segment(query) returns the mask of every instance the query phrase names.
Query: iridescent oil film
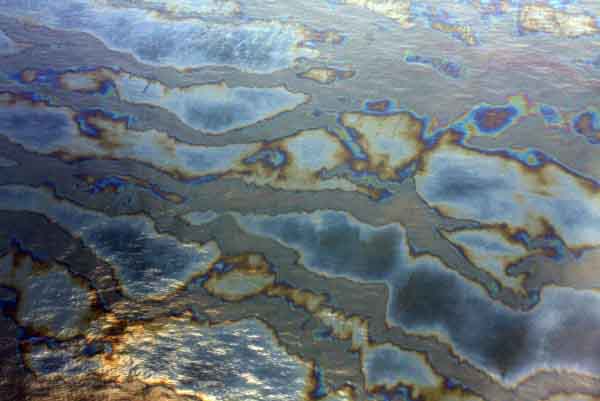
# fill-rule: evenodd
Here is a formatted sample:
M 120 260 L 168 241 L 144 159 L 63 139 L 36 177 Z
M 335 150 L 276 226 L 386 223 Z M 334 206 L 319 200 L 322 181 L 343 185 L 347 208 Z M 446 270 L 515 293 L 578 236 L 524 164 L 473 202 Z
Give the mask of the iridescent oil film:
M 600 401 L 600 0 L 0 0 L 0 401 Z

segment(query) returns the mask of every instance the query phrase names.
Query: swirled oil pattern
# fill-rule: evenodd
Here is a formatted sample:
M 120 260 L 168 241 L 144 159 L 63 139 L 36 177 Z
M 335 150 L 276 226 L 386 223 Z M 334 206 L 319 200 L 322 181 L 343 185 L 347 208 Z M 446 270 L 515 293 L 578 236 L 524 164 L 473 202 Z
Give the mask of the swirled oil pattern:
M 65 107 L 50 107 L 43 101 L 29 100 L 21 94 L 4 93 L 1 100 L 5 106 L 2 111 L 1 124 L 3 129 L 0 134 L 34 152 L 57 155 L 66 160 L 74 160 L 95 157 L 137 160 L 188 180 L 197 179 L 216 179 L 220 177 L 242 177 L 249 182 L 281 188 L 296 189 L 338 189 L 351 191 L 358 190 L 369 192 L 369 188 L 360 187 L 344 178 L 321 176 L 323 171 L 331 170 L 344 163 L 349 156 L 342 143 L 331 133 L 323 129 L 302 131 L 281 140 L 258 143 L 238 144 L 211 147 L 187 144 L 156 130 L 144 131 L 131 130 L 123 119 L 94 111 L 85 114 L 82 121 L 78 114 Z
M 446 132 L 441 138 L 435 150 L 425 157 L 422 168 L 415 177 L 417 191 L 429 205 L 436 208 L 442 213 L 458 218 L 470 219 L 491 224 L 504 224 L 509 232 L 515 234 L 519 231 L 523 231 L 534 237 L 548 235 L 558 236 L 570 248 L 574 250 L 596 247 L 597 186 L 597 182 L 589 178 L 580 176 L 554 160 L 539 160 L 534 153 L 523 160 L 507 157 L 501 152 L 486 153 L 478 150 L 456 146 L 455 132 Z M 461 200 L 466 201 L 460 207 Z
M 541 33 L 570 38 L 598 34 L 599 27 L 596 15 L 578 7 L 574 1 L 557 2 L 549 0 L 531 2 L 518 0 L 464 1 L 448 4 L 445 8 L 435 1 L 387 0 L 346 0 L 339 3 L 363 7 L 391 19 L 406 29 L 420 23 L 425 24 L 434 30 L 449 34 L 469 46 L 479 45 L 478 32 L 474 26 L 499 22 L 505 17 L 512 14 L 517 34 L 524 35 L 534 33 Z M 475 10 L 476 16 L 472 16 Z
M 163 295 L 178 288 L 193 276 L 206 272 L 219 257 L 219 247 L 213 242 L 202 244 L 182 244 L 171 236 L 157 233 L 151 220 L 141 216 L 128 216 L 112 217 L 96 212 L 83 209 L 69 202 L 55 199 L 49 192 L 42 189 L 14 186 L 2 187 L 0 210 L 23 210 L 42 214 L 56 222 L 81 240 L 102 258 L 118 267 L 118 273 L 128 294 L 133 297 L 149 297 Z M 162 258 L 163 262 L 156 259 Z
M 549 5 L 529 4 L 523 6 L 520 11 L 519 20 L 519 28 L 523 33 L 538 32 L 543 32 L 558 36 L 575 37 L 585 35 L 597 34 L 599 28 L 597 18 L 586 13 L 574 13 L 558 9 Z
M 332 276 L 346 277 L 365 282 L 386 281 L 393 295 L 388 306 L 391 322 L 402 325 L 406 329 L 449 338 L 451 342 L 456 341 L 455 347 L 474 346 L 473 351 L 461 350 L 460 354 L 483 366 L 507 382 L 513 382 L 529 374 L 536 369 L 570 369 L 594 372 L 596 368 L 592 366 L 584 368 L 585 353 L 576 356 L 571 353 L 584 338 L 578 338 L 572 345 L 573 349 L 568 353 L 573 359 L 567 363 L 568 358 L 559 358 L 556 367 L 552 361 L 553 357 L 536 350 L 542 345 L 551 338 L 567 347 L 569 343 L 569 313 L 561 312 L 555 302 L 560 298 L 566 302 L 568 297 L 569 310 L 575 314 L 591 302 L 600 302 L 595 293 L 570 293 L 563 289 L 546 289 L 541 303 L 529 313 L 518 313 L 497 305 L 482 293 L 481 289 L 456 275 L 437 259 L 426 256 L 413 257 L 405 244 L 402 248 L 403 235 L 399 228 L 386 227 L 369 234 L 369 229 L 354 222 L 347 222 L 347 217 L 333 212 L 311 215 L 268 217 L 237 217 L 244 227 L 257 233 L 275 238 L 300 252 L 302 261 L 305 266 Z M 529 357 L 519 363 L 503 358 L 501 349 L 496 350 L 494 345 L 499 335 L 494 328 L 496 324 L 505 333 L 518 332 L 526 326 L 531 333 L 518 344 L 511 357 L 524 354 Z M 480 307 L 486 310 L 483 315 L 494 317 L 492 326 L 484 324 L 480 332 L 473 324 L 465 325 L 448 311 L 436 311 L 443 305 L 464 305 L 455 310 L 470 316 L 481 316 L 481 312 L 474 312 Z M 433 286 L 450 286 L 454 281 L 457 287 L 449 290 L 454 301 L 447 299 L 442 290 L 432 291 Z M 588 314 L 587 324 L 598 325 L 600 321 Z M 481 339 L 473 343 L 468 339 L 469 335 L 466 330 Z M 535 363 L 535 355 L 543 355 L 543 362 Z M 475 242 L 485 241 L 485 236 L 475 236 Z M 544 326 L 545 322 L 555 313 L 550 326 Z M 453 329 L 462 331 L 453 341 Z M 449 318 L 445 324 L 441 314 Z M 344 239 L 337 243 L 334 239 Z M 505 313 L 510 317 L 502 318 Z M 594 333 L 596 328 L 588 331 Z
M 200 399 L 263 400 L 297 400 L 304 390 L 310 369 L 308 365 L 288 355 L 281 349 L 267 326 L 254 318 L 219 326 L 203 325 L 182 317 L 152 322 L 142 327 L 128 326 L 109 351 L 88 357 L 86 363 L 76 367 L 71 364 L 77 353 L 86 353 L 81 347 L 72 347 L 54 352 L 43 344 L 33 347 L 27 358 L 34 371 L 45 374 L 53 373 L 68 376 L 89 374 L 95 371 L 118 382 L 134 377 L 148 384 L 162 383 L 172 385 L 177 389 L 177 393 L 192 395 Z M 173 359 L 186 362 L 173 369 L 170 365 Z M 46 359 L 54 359 L 51 364 Z M 94 337 L 93 329 L 89 336 Z
M 118 193 L 125 192 L 130 186 L 148 189 L 152 194 L 160 198 L 177 204 L 181 204 L 185 201 L 184 197 L 176 193 L 164 191 L 154 184 L 146 182 L 142 179 L 130 176 L 124 176 L 120 175 L 101 177 L 97 178 L 89 175 L 76 175 L 89 186 L 81 189 L 82 190 L 93 194 L 105 192 Z
M 439 57 L 416 54 L 410 51 L 406 51 L 404 55 L 404 62 L 411 64 L 417 64 L 430 67 L 444 76 L 456 79 L 461 78 L 465 73 L 464 68 L 458 63 Z
M 274 283 L 275 279 L 275 274 L 271 270 L 268 264 L 261 255 L 251 254 L 221 260 L 218 264 L 214 266 L 209 277 L 203 286 L 212 294 L 228 301 L 237 301 L 257 294 L 263 291 Z
M 21 253 L 11 253 L 2 258 L 0 276 L 0 285 L 18 290 L 19 301 L 16 318 L 20 325 L 30 327 L 38 332 L 54 338 L 63 339 L 81 334 L 81 330 L 92 317 L 91 305 L 94 301 L 93 296 L 84 283 L 71 276 L 65 266 L 49 265 L 34 261 L 29 255 Z M 60 305 L 55 303 L 60 299 Z
M 600 397 L 598 261 L 600 254 L 598 51 L 600 4 L 586 0 L 67 0 L 0 0 L 0 355 L 0 396 L 2 400 L 144 401 L 273 400 L 338 401 L 593 401 Z
M 123 72 L 117 72 L 104 68 L 91 71 L 68 71 L 64 72 L 25 70 L 20 73 L 20 80 L 28 83 L 37 82 L 48 83 L 72 91 L 107 93 L 112 89 L 118 97 L 127 102 L 156 106 L 167 110 L 173 113 L 191 128 L 214 134 L 221 134 L 228 131 L 241 128 L 275 116 L 286 111 L 292 110 L 309 100 L 308 96 L 298 93 L 291 93 L 282 87 L 272 88 L 248 88 L 244 87 L 230 88 L 223 82 L 216 84 L 195 85 L 181 88 L 169 88 L 157 81 L 152 81 Z
M 351 70 L 343 70 L 334 68 L 326 67 L 314 67 L 297 75 L 301 78 L 309 79 L 322 84 L 330 84 L 338 80 L 343 80 L 351 78 L 355 75 L 355 72 Z
M 518 241 L 514 240 L 500 230 L 495 230 L 492 228 L 484 229 L 468 229 L 452 231 L 442 231 L 444 236 L 461 250 L 472 263 L 480 268 L 488 271 L 495 277 L 505 286 L 510 287 L 517 291 L 523 291 L 523 277 L 513 277 L 508 273 L 509 268 L 532 254 L 533 251 L 528 250 L 526 245 Z
M 297 25 L 288 25 L 275 21 L 254 21 L 243 24 L 230 24 L 192 19 L 168 20 L 140 5 L 136 7 L 130 3 L 130 7 L 120 7 L 105 3 L 75 0 L 58 4 L 41 0 L 24 3 L 17 1 L 2 1 L 0 11 L 26 18 L 59 29 L 84 31 L 96 36 L 112 48 L 129 52 L 141 61 L 156 65 L 168 65 L 180 68 L 190 68 L 212 65 L 230 66 L 244 70 L 267 73 L 290 66 L 297 57 L 316 57 L 317 51 L 304 47 L 303 42 L 311 39 L 314 35 L 304 27 Z M 126 29 L 129 24 L 137 26 L 135 30 Z M 168 44 L 163 40 L 168 37 Z

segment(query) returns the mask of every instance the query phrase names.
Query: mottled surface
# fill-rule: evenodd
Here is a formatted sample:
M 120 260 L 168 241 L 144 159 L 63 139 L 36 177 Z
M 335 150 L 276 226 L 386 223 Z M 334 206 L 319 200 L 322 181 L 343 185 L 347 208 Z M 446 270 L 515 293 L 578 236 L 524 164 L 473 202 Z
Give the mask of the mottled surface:
M 68 401 L 310 401 L 592 401 L 600 399 L 600 92 L 600 2 L 589 0 L 26 0 L 0 0 L 0 400 Z

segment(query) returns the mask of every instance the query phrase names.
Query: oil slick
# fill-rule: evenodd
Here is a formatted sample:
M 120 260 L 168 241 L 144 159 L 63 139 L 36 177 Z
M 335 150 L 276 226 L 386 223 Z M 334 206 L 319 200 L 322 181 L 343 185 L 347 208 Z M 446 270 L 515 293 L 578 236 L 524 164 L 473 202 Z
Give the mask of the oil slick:
M 218 261 L 209 274 L 207 279 L 204 283 L 204 287 L 212 294 L 230 302 L 243 300 L 243 299 L 257 295 L 273 285 L 275 279 L 275 275 L 268 263 L 262 255 L 256 254 L 247 254 L 234 257 L 225 258 Z
M 342 0 L 335 3 L 361 7 L 392 20 L 402 29 L 409 29 L 414 27 L 418 24 L 424 25 L 434 30 L 449 34 L 454 38 L 460 41 L 467 46 L 474 46 L 480 44 L 477 36 L 471 26 L 457 21 L 453 18 L 444 10 L 409 0 Z
M 600 187 L 593 155 L 600 140 L 600 113 L 592 97 L 600 84 L 597 74 L 598 6 L 591 2 L 491 0 L 328 0 L 297 2 L 222 0 L 30 0 L 0 0 L 0 59 L 0 140 L 6 145 L 0 160 L 0 219 L 5 223 L 5 247 L 0 259 L 0 337 L 23 359 L 30 400 L 103 398 L 182 401 L 289 400 L 319 401 L 594 400 L 599 374 L 600 297 L 593 271 L 600 242 Z M 27 254 L 19 244 L 9 245 L 14 231 L 16 238 L 35 238 L 36 253 Z M 55 241 L 43 241 L 47 224 L 62 248 L 46 252 Z M 41 255 L 60 255 L 60 262 Z
M 459 146 L 452 137 L 452 132 L 441 137 L 438 147 L 424 158 L 423 167 L 415 177 L 417 191 L 428 204 L 448 216 L 479 221 L 485 224 L 505 224 L 508 232 L 514 234 L 520 231 L 527 232 L 531 237 L 558 236 L 571 250 L 581 250 L 598 246 L 598 218 L 600 211 L 597 205 L 598 191 L 596 182 L 578 175 L 552 160 L 542 161 L 532 166 L 499 152 L 488 153 Z
M 342 80 L 346 80 L 355 76 L 355 72 L 351 70 L 344 70 L 328 67 L 313 67 L 303 72 L 298 74 L 298 78 L 308 79 L 316 82 L 322 84 L 331 84 L 337 81 Z
M 402 180 L 403 172 L 424 148 L 421 138 L 427 127 L 428 121 L 409 111 L 387 111 L 391 106 L 380 103 L 376 105 L 369 103 L 370 113 L 351 112 L 342 114 L 339 119 L 340 123 L 347 132 L 345 144 L 353 151 L 354 160 L 352 166 L 353 170 L 360 172 L 368 172 L 376 175 L 383 180 Z M 375 115 L 373 110 L 377 110 Z
M 498 136 L 502 134 L 511 127 L 519 123 L 523 118 L 534 115 L 539 110 L 532 105 L 526 95 L 522 95 L 509 96 L 507 104 L 495 105 L 484 103 L 478 105 L 463 116 L 455 120 L 451 125 L 452 128 L 466 132 L 472 137 L 477 136 Z
M 423 386 L 436 386 L 440 384 L 439 379 L 431 369 L 427 367 L 425 361 L 421 358 L 416 357 L 415 353 L 404 351 L 390 344 L 371 346 L 366 353 L 364 364 L 365 367 L 367 387 L 371 388 L 376 386 L 393 387 L 400 381 L 405 380 L 416 385 Z M 410 380 L 397 378 L 398 375 L 406 371 L 411 372 Z
M 480 44 L 479 40 L 472 26 L 463 22 L 458 20 L 449 14 L 446 10 L 430 7 L 421 13 L 427 22 L 429 28 L 447 34 L 463 43 L 466 46 L 476 46 Z
M 202 244 L 192 243 L 182 243 L 172 236 L 158 233 L 151 220 L 143 216 L 128 216 L 112 217 L 93 211 L 84 209 L 70 202 L 58 200 L 47 190 L 23 186 L 0 186 L 0 210 L 25 211 L 42 214 L 52 220 L 78 238 L 101 258 L 113 266 L 126 294 L 135 299 L 163 297 L 183 286 L 193 277 L 207 272 L 220 255 L 218 247 L 213 241 Z
M 270 328 L 257 319 L 247 319 L 227 324 L 213 325 L 201 324 L 190 321 L 187 317 L 165 319 L 142 324 L 129 325 L 115 341 L 112 357 L 102 357 L 99 371 L 107 378 L 120 382 L 132 377 L 139 379 L 148 384 L 164 383 L 174 387 L 178 393 L 216 401 L 274 401 L 284 400 L 295 401 L 303 398 L 309 371 L 306 363 L 288 354 L 278 343 Z
M 311 214 L 293 214 L 274 216 L 234 215 L 244 230 L 274 239 L 298 252 L 302 264 L 308 269 L 330 277 L 342 277 L 361 282 L 386 283 L 391 294 L 388 305 L 388 320 L 390 325 L 398 325 L 412 334 L 433 336 L 451 345 L 455 352 L 506 385 L 511 387 L 538 371 L 547 370 L 571 371 L 579 374 L 598 375 L 600 368 L 593 356 L 577 344 L 593 344 L 593 335 L 600 327 L 600 315 L 594 311 L 599 310 L 600 298 L 595 292 L 551 287 L 545 289 L 539 304 L 528 312 L 516 311 L 491 299 L 481 287 L 457 274 L 436 258 L 428 255 L 413 256 L 405 243 L 406 239 L 401 228 L 393 225 L 377 228 L 369 227 L 339 212 L 325 211 Z M 570 324 L 582 310 L 586 312 L 585 330 L 577 330 L 577 336 Z M 499 255 L 499 265 L 504 255 Z M 491 318 L 482 320 L 481 315 Z M 475 243 L 482 239 L 476 236 Z M 552 353 L 543 350 L 553 349 Z
M 247 182 L 259 185 L 268 185 L 272 187 L 290 190 L 329 190 L 356 191 L 375 196 L 369 188 L 358 185 L 343 177 L 325 177 L 324 173 L 349 163 L 350 155 L 339 139 L 330 132 L 324 129 L 313 129 L 298 132 L 291 136 L 278 140 L 266 143 L 243 161 L 243 165 L 232 169 L 232 175 L 241 177 Z
M 432 69 L 441 75 L 448 78 L 457 79 L 464 78 L 465 74 L 465 68 L 460 64 L 442 57 L 417 54 L 410 51 L 405 51 L 403 59 L 405 63 L 426 66 Z
M 560 128 L 564 126 L 565 122 L 561 111 L 557 108 L 553 106 L 545 104 L 540 104 L 538 107 L 538 112 L 543 117 L 544 123 L 546 127 L 556 127 Z
M 169 88 L 158 82 L 154 82 L 127 74 L 119 74 L 113 81 L 121 99 L 136 104 L 147 104 L 163 108 L 173 113 L 188 126 L 212 134 L 218 134 L 252 125 L 256 123 L 295 109 L 309 100 L 308 95 L 290 92 L 285 87 L 267 88 L 228 87 L 225 83 L 197 85 L 181 88 Z
M 62 71 L 45 70 L 41 71 L 26 69 L 20 73 L 19 80 L 24 83 L 46 83 L 59 89 L 87 93 L 114 94 L 124 101 L 130 103 L 158 107 L 173 114 L 189 127 L 210 134 L 219 134 L 253 125 L 259 122 L 273 118 L 285 112 L 294 110 L 301 105 L 310 101 L 310 96 L 300 93 L 289 92 L 284 86 L 263 88 L 247 87 L 230 87 L 223 81 L 216 83 L 210 83 L 171 88 L 159 81 L 153 80 L 121 71 L 101 67 L 93 69 L 78 69 Z
M 144 189 L 149 191 L 158 198 L 176 204 L 181 204 L 186 200 L 183 196 L 176 193 L 161 190 L 158 186 L 141 179 L 131 176 L 120 175 L 101 177 L 95 177 L 87 175 L 77 175 L 76 177 L 87 184 L 82 190 L 91 194 L 108 193 L 116 194 L 125 192 L 129 190 L 137 188 Z
M 362 366 L 367 388 L 373 393 L 381 393 L 385 394 L 400 393 L 410 400 L 443 401 L 462 400 L 467 401 L 481 401 L 482 399 L 474 394 L 456 389 L 447 389 L 443 378 L 434 371 L 424 355 L 414 351 L 406 351 L 397 346 L 387 343 L 386 344 L 366 345 L 362 353 Z
M 600 328 L 600 315 L 596 312 L 600 302 L 598 294 L 593 291 L 580 291 L 568 288 L 546 287 L 543 291 L 540 303 L 527 312 L 516 311 L 491 300 L 482 290 L 445 269 L 431 267 L 414 271 L 409 285 L 400 290 L 393 307 L 393 321 L 413 334 L 430 335 L 451 344 L 455 353 L 466 359 L 506 386 L 515 386 L 530 376 L 541 371 L 556 371 L 577 373 L 583 375 L 598 375 L 600 367 L 595 359 L 585 348 L 595 343 L 594 332 Z M 582 314 L 588 317 L 584 321 L 577 318 Z M 571 323 L 575 321 L 579 322 L 576 329 Z M 480 316 L 487 316 L 481 321 Z
M 361 371 L 366 392 L 372 396 L 381 395 L 388 396 L 399 393 L 408 399 L 420 399 L 428 401 L 436 401 L 443 400 L 447 401 L 458 400 L 481 401 L 481 398 L 471 392 L 459 387 L 450 388 L 443 377 L 434 371 L 425 354 L 415 351 L 403 349 L 396 345 L 389 343 L 376 344 L 370 340 L 368 322 L 357 316 L 350 316 L 342 312 L 323 305 L 325 300 L 313 296 L 314 301 L 308 304 L 301 301 L 300 297 L 286 295 L 284 290 L 278 292 L 298 306 L 310 305 L 307 310 L 330 330 L 329 336 L 341 341 L 351 341 L 348 351 L 359 355 L 361 363 Z M 305 295 L 310 295 L 308 291 L 303 291 Z M 293 294 L 299 294 L 297 288 Z
M 44 263 L 33 260 L 28 254 L 16 251 L 12 251 L 0 258 L 0 285 L 16 289 L 18 294 L 18 304 L 15 316 L 17 321 L 21 326 L 26 327 L 38 334 L 63 340 L 83 334 L 93 316 L 92 311 L 92 305 L 94 301 L 94 295 L 82 280 L 78 280 L 71 276 L 66 267 L 53 263 Z M 55 300 L 62 300 L 58 305 Z
M 576 38 L 581 36 L 598 34 L 600 31 L 596 18 L 586 13 L 572 12 L 561 10 L 550 5 L 538 4 L 527 4 L 522 6 L 519 13 L 518 28 L 522 34 L 539 32 L 569 38 Z
M 393 1 L 385 0 L 342 0 L 343 5 L 344 4 L 361 7 L 391 19 L 398 23 L 402 27 L 407 28 L 412 27 L 411 16 L 411 0 L 391 0 Z
M 160 14 L 141 8 L 123 8 L 82 0 L 70 0 L 59 3 L 49 3 L 43 0 L 31 1 L 24 7 L 19 0 L 7 0 L 0 5 L 0 12 L 10 16 L 25 19 L 51 28 L 89 33 L 99 39 L 110 49 L 130 54 L 143 63 L 155 66 L 171 66 L 182 70 L 210 66 L 232 67 L 246 72 L 269 73 L 291 67 L 298 57 L 314 58 L 318 55 L 317 51 L 304 46 L 304 41 L 313 37 L 314 33 L 300 25 L 286 24 L 276 21 L 255 21 L 238 24 L 226 23 L 196 19 L 164 19 Z M 134 31 L 128 28 L 135 25 Z
M 35 100 L 10 93 L 2 93 L 0 99 L 0 134 L 30 151 L 42 154 L 53 155 L 67 161 L 91 158 L 108 159 L 130 159 L 146 164 L 185 180 L 214 177 L 239 178 L 256 185 L 292 190 L 311 190 L 338 189 L 346 191 L 358 191 L 377 197 L 369 188 L 359 186 L 342 177 L 323 177 L 323 173 L 349 162 L 350 155 L 336 136 L 323 129 L 300 131 L 286 138 L 267 142 L 218 146 L 191 145 L 177 140 L 165 133 L 154 130 L 140 131 L 129 129 L 127 120 L 102 113 L 93 112 L 82 117 L 67 108 L 49 106 L 47 102 Z
M 587 141 L 592 144 L 600 144 L 600 119 L 598 110 L 590 108 L 577 114 L 572 119 L 572 128 L 575 133 L 586 138 Z
M 342 277 L 361 282 L 380 282 L 392 281 L 392 277 L 399 272 L 403 263 L 410 257 L 406 247 L 404 230 L 398 224 L 392 224 L 381 227 L 372 227 L 355 219 L 346 213 L 328 210 L 309 213 L 301 213 L 272 216 L 264 215 L 247 215 L 233 214 L 241 228 L 251 233 L 268 237 L 296 250 L 300 255 L 300 261 L 307 269 L 329 277 Z
M 310 213 L 292 213 L 273 216 L 265 215 L 245 215 L 231 213 L 244 231 L 272 239 L 296 251 L 299 256 L 299 263 L 309 270 L 330 278 L 343 278 L 364 283 L 381 283 L 387 285 L 391 294 L 408 281 L 412 272 L 431 264 L 448 269 L 439 260 L 426 254 L 414 256 L 408 244 L 405 229 L 398 224 L 394 223 L 379 227 L 373 227 L 356 219 L 347 213 L 331 210 L 323 210 Z
M 222 173 L 235 161 L 243 159 L 244 155 L 258 149 L 257 145 L 233 145 L 212 148 L 188 145 L 170 138 L 167 134 L 153 130 L 143 132 L 128 129 L 126 122 L 101 113 L 90 113 L 81 117 L 70 109 L 62 107 L 52 107 L 44 102 L 33 101 L 5 92 L 1 99 L 3 107 L 0 111 L 0 133 L 31 151 L 43 154 L 59 154 L 64 159 L 71 159 L 96 157 L 129 158 L 155 165 L 159 168 L 176 172 L 183 175 L 203 175 Z M 203 153 L 203 157 L 193 157 L 194 152 Z
M 291 355 L 280 345 L 271 329 L 259 319 L 248 319 L 216 325 L 202 324 L 190 320 L 188 316 L 159 319 L 144 323 L 131 323 L 121 330 L 111 330 L 116 322 L 109 319 L 99 322 L 86 332 L 86 344 L 71 343 L 52 348 L 44 344 L 35 345 L 26 355 L 29 366 L 38 374 L 66 380 L 75 376 L 96 375 L 117 384 L 122 384 L 132 380 L 139 380 L 147 386 L 159 385 L 174 389 L 175 394 L 182 397 L 189 396 L 195 399 L 220 401 L 285 400 L 293 401 L 303 399 L 310 370 L 307 363 Z M 92 344 L 104 344 L 98 351 L 91 354 L 85 351 Z
M 66 343 L 48 345 L 50 344 L 39 343 L 31 346 L 28 352 L 25 353 L 24 358 L 27 365 L 36 375 L 51 379 L 66 380 L 84 376 L 95 370 L 100 368 L 100 364 L 97 358 L 87 358 L 84 353 L 84 346 L 80 344 L 70 344 Z
M 496 278 L 503 286 L 510 288 L 517 292 L 525 295 L 525 290 L 523 286 L 523 277 L 516 277 L 510 276 L 507 272 L 510 267 L 525 259 L 533 253 L 528 250 L 525 245 L 516 240 L 507 237 L 507 235 L 500 230 L 495 230 L 492 228 L 484 228 L 480 229 L 468 229 L 452 231 L 442 231 L 442 235 L 455 245 L 475 266 L 486 271 Z

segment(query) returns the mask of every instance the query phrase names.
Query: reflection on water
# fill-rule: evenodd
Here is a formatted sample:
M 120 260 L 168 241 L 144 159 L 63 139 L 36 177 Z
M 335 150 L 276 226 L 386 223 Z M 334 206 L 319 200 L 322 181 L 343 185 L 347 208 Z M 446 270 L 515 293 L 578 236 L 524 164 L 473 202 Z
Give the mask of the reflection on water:
M 597 264 L 600 241 L 600 107 L 600 3 L 588 0 L 305 0 L 301 1 L 213 0 L 0 0 L 0 340 L 3 364 L 0 390 L 1 400 L 241 400 L 392 401 L 396 400 L 585 401 L 600 399 L 600 300 Z

